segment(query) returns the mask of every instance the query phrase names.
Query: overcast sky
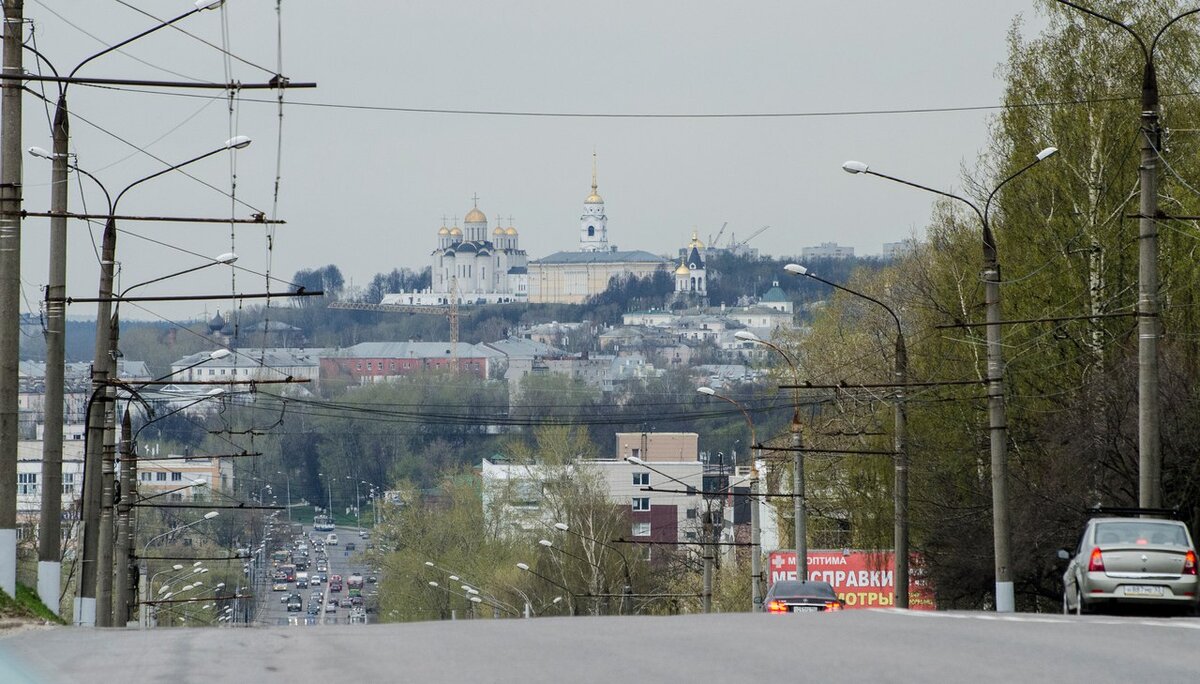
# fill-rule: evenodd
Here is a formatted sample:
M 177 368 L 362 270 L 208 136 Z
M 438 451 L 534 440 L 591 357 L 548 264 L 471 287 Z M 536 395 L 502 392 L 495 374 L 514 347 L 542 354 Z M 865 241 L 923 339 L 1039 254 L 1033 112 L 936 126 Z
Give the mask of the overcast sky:
M 989 111 L 823 115 L 838 112 L 995 106 L 1002 96 L 996 69 L 1006 55 L 1006 34 L 1017 15 L 1040 27 L 1033 0 L 943 0 L 808 2 L 627 1 L 582 3 L 523 0 L 435 2 L 285 0 L 282 4 L 282 73 L 294 82 L 317 82 L 317 89 L 287 91 L 282 125 L 270 91 L 242 91 L 232 110 L 221 91 L 138 92 L 71 86 L 72 152 L 114 192 L 163 166 L 138 148 L 173 163 L 195 156 L 240 133 L 255 140 L 232 161 L 214 157 L 188 167 L 195 180 L 175 173 L 140 185 L 122 200 L 118 213 L 247 218 L 256 209 L 283 220 L 269 253 L 263 228 L 190 224 L 126 223 L 117 249 L 125 286 L 202 263 L 194 254 L 239 253 L 238 266 L 287 279 L 298 269 L 335 263 L 355 286 L 365 285 L 376 272 L 427 266 L 443 216 L 464 216 L 475 193 L 490 221 L 511 216 L 531 259 L 576 248 L 582 203 L 589 192 L 593 148 L 599 159 L 599 190 L 606 202 L 610 240 L 621 248 L 673 254 L 696 229 L 705 241 L 728 221 L 723 243 L 770 225 L 751 245 L 771 255 L 798 255 L 802 247 L 830 241 L 854 247 L 858 255 L 878 254 L 883 243 L 921 234 L 933 197 L 839 170 L 845 159 L 865 160 L 879 170 L 939 187 L 960 187 L 960 173 L 986 145 Z M 228 0 L 224 9 L 191 15 L 178 26 L 266 70 L 233 59 L 181 32 L 165 29 L 86 65 L 79 76 L 262 83 L 278 68 L 275 0 Z M 137 8 L 164 19 L 190 9 L 188 0 L 25 0 L 36 46 L 64 73 L 90 55 L 155 24 Z M 218 267 L 153 286 L 155 294 L 262 292 L 263 275 Z M 46 219 L 28 219 L 23 241 L 23 310 L 36 312 L 47 272 Z M 514 116 L 403 112 L 393 108 L 589 114 L 813 113 L 811 117 L 685 119 Z M 68 295 L 95 296 L 98 262 L 83 222 L 71 223 Z M 123 308 L 123 317 L 186 320 L 230 308 L 228 301 Z M 25 157 L 25 209 L 47 210 L 49 163 Z M 50 148 L 48 113 L 38 98 L 26 97 L 24 143 Z M 100 194 L 85 180 L 82 198 L 72 175 L 71 210 L 104 213 Z M 237 206 L 227 197 L 234 168 L 237 182 Z M 281 166 L 278 205 L 273 192 L 277 159 Z M 69 314 L 95 316 L 90 306 L 79 304 Z

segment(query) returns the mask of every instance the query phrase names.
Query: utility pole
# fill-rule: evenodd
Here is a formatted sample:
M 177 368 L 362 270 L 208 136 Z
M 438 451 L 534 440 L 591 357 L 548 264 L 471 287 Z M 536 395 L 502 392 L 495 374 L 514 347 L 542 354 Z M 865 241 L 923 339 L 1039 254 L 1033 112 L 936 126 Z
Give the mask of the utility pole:
M 112 593 L 114 577 L 114 502 L 116 434 L 116 387 L 105 388 L 107 397 L 102 449 L 100 495 L 100 510 L 97 555 L 96 626 L 104 627 L 113 626 L 113 608 Z M 115 313 L 108 325 L 109 383 L 119 375 L 119 366 L 117 359 L 119 324 Z
M 132 447 L 132 429 L 130 413 L 127 406 L 122 419 L 120 450 L 121 473 L 120 478 L 120 495 L 117 505 L 116 538 L 116 549 L 114 553 L 116 569 L 114 606 L 115 610 L 114 625 L 125 628 L 131 616 L 131 599 L 134 589 L 130 582 L 134 580 L 132 571 L 131 542 L 132 524 L 131 513 L 133 509 L 131 505 L 135 501 L 136 465 Z
M 757 464 L 760 459 L 760 451 L 756 441 L 752 453 L 749 489 L 749 501 L 751 508 L 750 550 L 751 554 L 751 586 L 752 612 L 761 612 L 762 606 L 761 583 L 762 576 L 761 561 L 761 533 L 759 488 L 760 480 Z
M 59 614 L 59 599 L 61 588 L 61 522 L 63 427 L 64 422 L 66 254 L 68 195 L 68 150 L 69 128 L 64 89 L 60 94 L 52 126 L 53 149 L 52 160 L 51 212 L 57 215 L 50 219 L 50 246 L 48 283 L 45 298 L 46 326 L 45 335 L 46 349 L 41 511 L 39 535 L 38 593 L 43 603 L 55 613 Z
M 19 79 L 5 79 L 2 85 L 0 99 L 0 588 L 11 597 L 16 597 L 16 520 L 18 409 L 18 380 L 20 301 L 22 130 L 21 126 L 23 85 Z M 3 74 L 18 77 L 23 73 L 23 0 L 4 0 Z
M 791 447 L 795 449 L 794 456 L 793 490 L 794 518 L 794 546 L 796 554 L 796 578 L 801 581 L 808 581 L 805 482 L 804 455 L 801 450 L 803 445 L 798 402 L 796 400 L 790 429 L 791 433 Z
M 1138 349 L 1139 371 L 1138 377 L 1139 473 L 1139 506 L 1145 508 L 1161 508 L 1161 473 L 1158 342 L 1160 335 L 1160 314 L 1158 296 L 1158 174 L 1161 133 L 1159 122 L 1159 98 L 1152 53 L 1147 56 L 1143 72 L 1139 178 L 1140 187 L 1139 220 L 1139 246 Z
M 703 516 L 702 538 L 706 543 L 703 548 L 703 575 L 702 608 L 704 614 L 711 613 L 712 603 L 713 575 L 714 531 L 713 516 L 711 502 L 706 502 L 706 510 Z

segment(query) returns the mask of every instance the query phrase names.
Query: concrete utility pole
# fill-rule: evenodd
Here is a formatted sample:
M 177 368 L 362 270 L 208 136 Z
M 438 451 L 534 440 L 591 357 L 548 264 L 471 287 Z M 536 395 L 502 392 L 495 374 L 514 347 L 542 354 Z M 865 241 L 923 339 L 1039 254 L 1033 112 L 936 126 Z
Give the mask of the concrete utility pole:
M 740 331 L 735 334 L 736 339 L 765 346 L 779 354 L 789 366 L 793 380 L 792 396 L 793 414 L 790 427 L 791 437 L 791 447 L 794 453 L 793 480 L 794 548 L 796 552 L 796 578 L 801 581 L 806 581 L 808 576 L 808 561 L 805 471 L 802 430 L 800 415 L 800 382 L 798 366 L 795 358 L 779 345 L 763 339 L 748 331 Z
M 820 277 L 799 264 L 787 264 L 784 270 L 793 275 L 807 277 L 846 293 L 876 304 L 885 310 L 892 318 L 896 327 L 893 368 L 896 381 L 894 408 L 894 567 L 893 575 L 895 607 L 905 609 L 909 608 L 909 524 L 908 461 L 906 449 L 906 419 L 905 390 L 907 383 L 907 354 L 905 338 L 901 321 L 893 309 L 878 299 Z M 800 385 L 797 377 L 796 386 Z
M 1041 162 L 1057 153 L 1057 148 L 1047 146 L 1037 153 L 1034 159 L 998 183 L 987 196 L 982 210 L 974 203 L 964 197 L 871 170 L 867 164 L 859 161 L 846 161 L 842 167 L 847 173 L 871 175 L 952 199 L 965 204 L 973 210 L 981 222 L 983 262 L 981 277 L 985 285 L 987 383 L 992 501 L 995 580 L 995 604 L 997 612 L 1014 612 L 1015 601 L 1011 562 L 1008 488 L 1007 429 L 1004 382 L 1005 367 L 1001 342 L 1001 314 L 1000 269 L 996 241 L 989 221 L 990 209 L 993 200 L 1005 185 Z M 900 361 L 904 359 L 903 372 L 907 372 L 906 352 L 903 348 L 903 341 L 897 337 L 897 376 L 901 373 Z M 907 462 L 902 442 L 897 444 L 897 476 L 901 475 L 900 464 L 907 472 Z M 897 324 L 898 332 L 902 336 L 898 317 L 889 309 Z M 902 438 L 905 429 L 901 426 L 897 431 L 897 437 Z M 903 413 L 897 413 L 897 419 L 903 420 Z M 902 494 L 907 497 L 906 484 Z M 900 578 L 896 577 L 898 592 Z
M 114 624 L 120 627 L 126 626 L 129 620 L 132 594 L 133 589 L 130 585 L 131 574 L 131 515 L 136 477 L 134 468 L 136 463 L 132 451 L 132 425 L 128 404 L 122 418 L 120 450 L 121 473 L 120 482 L 120 496 L 118 504 L 116 526 L 116 548 L 114 556 L 116 566 L 114 607 L 115 611 Z
M 53 148 L 52 165 L 51 207 L 50 234 L 49 276 L 45 297 L 46 326 L 45 335 L 46 349 L 41 511 L 39 535 L 38 594 L 44 604 L 58 615 L 61 580 L 62 455 L 63 447 L 65 360 L 66 254 L 68 194 L 68 157 L 69 124 L 65 104 L 65 84 L 56 109 L 52 127 Z
M 1160 508 L 1162 494 L 1158 342 L 1161 335 L 1161 321 L 1158 297 L 1158 244 L 1157 221 L 1161 216 L 1158 204 L 1158 190 L 1161 137 L 1159 93 L 1154 58 L 1159 39 L 1177 21 L 1200 12 L 1200 8 L 1189 10 L 1170 19 L 1154 35 L 1149 44 L 1128 24 L 1066 0 L 1056 0 L 1062 4 L 1115 25 L 1129 34 L 1140 48 L 1144 61 L 1142 84 L 1139 140 L 1140 146 L 1139 180 L 1140 188 L 1138 225 L 1139 249 L 1138 346 L 1139 508 Z
M 3 80 L 0 98 L 0 588 L 11 597 L 16 596 L 16 515 L 18 416 L 18 376 L 20 313 L 20 261 L 21 251 L 22 101 L 23 84 L 18 78 Z M 23 72 L 22 52 L 23 34 L 23 0 L 4 0 L 3 71 L 6 76 L 20 76 Z

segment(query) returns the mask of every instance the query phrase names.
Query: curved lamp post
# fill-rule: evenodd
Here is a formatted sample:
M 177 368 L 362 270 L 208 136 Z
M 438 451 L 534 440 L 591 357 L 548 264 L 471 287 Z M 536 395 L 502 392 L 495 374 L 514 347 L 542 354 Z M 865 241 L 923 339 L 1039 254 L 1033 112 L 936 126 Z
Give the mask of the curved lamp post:
M 1160 437 L 1158 343 L 1161 325 L 1159 314 L 1157 257 L 1158 183 L 1161 141 L 1159 93 L 1154 59 L 1159 40 L 1170 27 L 1183 18 L 1200 13 L 1200 8 L 1189 10 L 1170 19 L 1147 41 L 1126 22 L 1115 19 L 1067 0 L 1056 0 L 1062 4 L 1112 24 L 1129 34 L 1140 48 L 1144 61 L 1140 110 L 1139 219 L 1139 270 L 1138 325 L 1139 355 L 1138 397 L 1139 459 L 1139 506 L 1145 508 L 1161 507 L 1161 441 Z
M 566 586 L 534 570 L 527 564 L 523 562 L 519 562 L 515 564 L 517 568 L 533 575 L 552 585 L 562 589 L 571 600 L 569 601 L 571 614 L 576 615 L 576 605 L 573 599 L 576 595 Z
M 983 262 L 982 277 L 985 284 L 987 355 L 987 373 L 993 514 L 996 608 L 997 612 L 1011 612 L 1016 608 L 1012 577 L 1009 520 L 1007 448 L 1007 419 L 1004 398 L 1004 368 L 1001 339 L 1000 267 L 995 240 L 989 221 L 990 207 L 999 190 L 1011 181 L 1057 152 L 1056 147 L 1046 147 L 1036 154 L 1034 159 L 996 185 L 987 197 L 982 210 L 974 203 L 964 197 L 871 170 L 867 164 L 857 161 L 846 161 L 841 168 L 849 173 L 875 176 L 955 200 L 969 206 L 981 221 Z
M 146 572 L 145 567 L 149 559 L 147 558 L 148 548 L 156 541 L 178 532 L 214 518 L 218 517 L 219 511 L 214 510 L 205 513 L 203 517 L 194 521 L 171 529 L 150 539 L 143 547 L 143 551 L 141 557 L 143 565 L 142 578 L 146 578 Z M 142 592 L 141 623 L 143 628 L 148 627 L 148 607 L 147 603 L 149 590 L 149 584 L 144 584 Z
M 751 553 L 751 612 L 760 612 L 762 603 L 761 590 L 762 573 L 761 568 L 760 514 L 758 497 L 759 477 L 757 466 L 760 451 L 754 424 L 749 413 L 743 405 L 732 399 L 718 393 L 710 387 L 704 386 L 697 388 L 698 393 L 722 400 L 735 406 L 743 415 L 749 428 L 751 437 L 752 455 L 749 485 L 749 498 L 751 517 L 750 549 Z
M 797 579 L 804 581 L 808 580 L 806 495 L 805 466 L 802 449 L 803 445 L 800 418 L 799 379 L 798 366 L 794 357 L 781 347 L 746 330 L 736 332 L 734 337 L 740 340 L 762 345 L 778 353 L 789 366 L 793 379 L 793 402 L 794 410 L 790 428 L 791 446 L 794 450 L 793 481 L 794 547 L 796 551 L 796 571 Z
M 88 624 L 89 614 L 96 625 L 107 626 L 112 621 L 111 583 L 106 572 L 99 572 L 99 567 L 111 567 L 111 526 L 107 543 L 99 539 L 104 527 L 100 522 L 103 496 L 101 478 L 111 483 L 112 467 L 103 465 L 104 453 L 112 453 L 103 442 L 104 431 L 116 427 L 107 424 L 106 417 L 116 418 L 105 406 L 114 399 L 106 393 L 102 401 L 93 405 L 86 418 L 88 444 L 85 453 L 83 509 L 81 517 L 84 525 L 83 554 L 77 615 L 81 615 L 84 624 Z M 65 164 L 92 179 L 105 194 L 108 211 L 103 234 L 100 259 L 101 269 L 97 301 L 97 321 L 107 321 L 108 325 L 98 324 L 96 330 L 92 377 L 93 390 L 104 387 L 115 373 L 116 359 L 117 322 L 112 315 L 113 287 L 117 232 L 116 219 L 119 203 L 128 191 L 150 180 L 193 163 L 228 150 L 245 148 L 252 142 L 248 136 L 235 136 L 218 148 L 168 167 L 130 183 L 113 198 L 99 179 L 62 157 Z M 56 155 L 50 155 L 55 162 L 60 158 Z
M 560 531 L 566 532 L 580 538 L 603 546 L 615 552 L 622 562 L 625 581 L 622 592 L 622 614 L 630 614 L 631 607 L 632 581 L 632 573 L 626 557 L 617 547 L 571 529 L 566 523 L 556 522 L 553 527 Z M 636 457 L 625 457 L 629 460 Z
M 45 152 L 44 157 L 52 161 L 50 240 L 48 280 L 45 299 L 47 320 L 46 331 L 46 435 L 43 464 L 43 502 L 39 541 L 39 596 L 58 614 L 59 576 L 60 572 L 59 553 L 61 522 L 61 479 L 63 380 L 65 353 L 65 305 L 69 148 L 69 112 L 67 104 L 67 93 L 72 77 L 87 64 L 149 34 L 171 25 L 195 13 L 221 6 L 225 0 L 196 0 L 191 10 L 165 21 L 89 56 L 80 62 L 69 72 L 67 80 L 61 82 L 51 129 L 53 153 Z M 48 66 L 56 77 L 59 73 L 45 56 L 30 46 L 24 46 Z
M 908 484 L 908 458 L 906 450 L 906 415 L 905 396 L 907 380 L 907 354 L 904 333 L 899 317 L 891 307 L 877 299 L 820 277 L 798 264 L 786 264 L 784 270 L 789 274 L 812 279 L 844 292 L 876 304 L 884 309 L 893 318 L 896 328 L 894 354 L 894 373 L 896 383 L 894 409 L 894 591 L 895 607 L 905 609 L 909 608 L 909 507 Z

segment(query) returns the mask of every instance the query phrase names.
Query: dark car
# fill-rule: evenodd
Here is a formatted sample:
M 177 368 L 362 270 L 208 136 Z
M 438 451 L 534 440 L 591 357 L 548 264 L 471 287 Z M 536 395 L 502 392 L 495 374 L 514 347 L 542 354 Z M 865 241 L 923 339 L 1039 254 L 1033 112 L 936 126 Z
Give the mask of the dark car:
M 832 586 L 826 582 L 790 580 L 781 580 L 774 583 L 768 591 L 764 600 L 764 612 L 773 613 L 818 612 L 842 610 L 845 604 L 836 594 Z

